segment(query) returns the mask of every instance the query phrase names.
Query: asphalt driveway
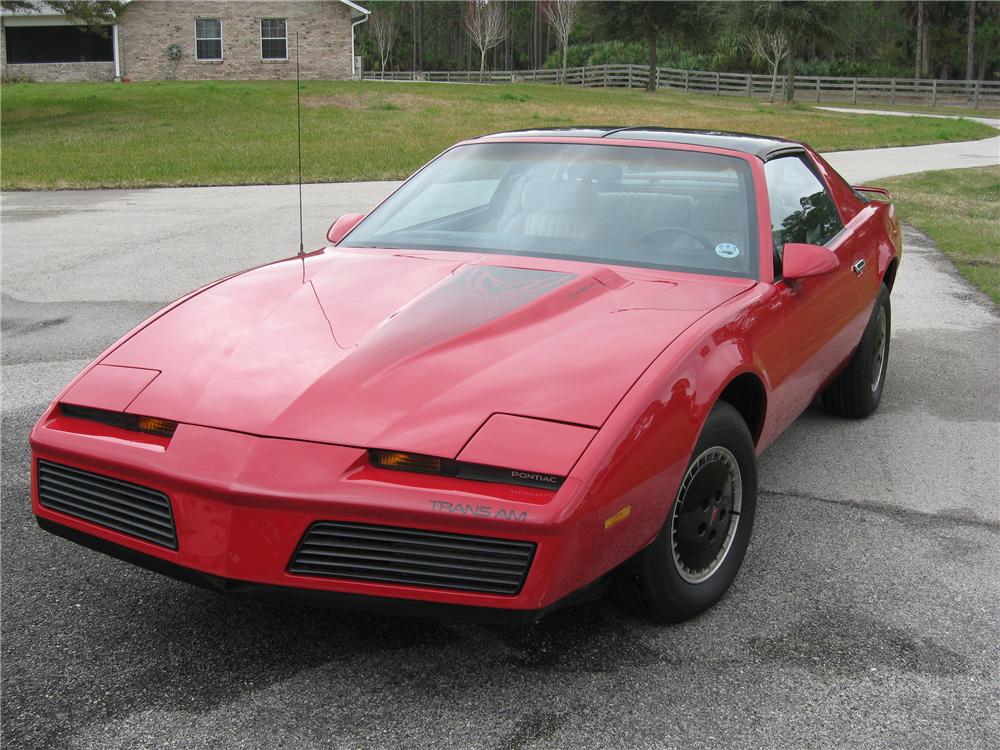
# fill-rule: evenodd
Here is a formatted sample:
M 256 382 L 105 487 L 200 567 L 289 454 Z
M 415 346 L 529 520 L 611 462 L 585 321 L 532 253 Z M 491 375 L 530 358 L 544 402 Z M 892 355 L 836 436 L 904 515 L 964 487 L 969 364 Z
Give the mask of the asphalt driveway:
M 371 617 L 223 598 L 134 568 L 44 534 L 35 525 L 29 509 L 27 432 L 56 390 L 103 347 L 168 300 L 223 273 L 292 253 L 298 248 L 294 187 L 11 194 L 2 195 L 3 295 L 2 536 L 2 739 L 8 747 L 134 748 L 411 747 L 482 748 L 558 747 L 992 747 L 1000 737 L 997 624 L 1000 620 L 1000 370 L 998 309 L 965 283 L 922 235 L 906 231 L 906 252 L 893 297 L 893 340 L 885 398 L 879 413 L 865 422 L 844 422 L 810 409 L 763 457 L 759 517 L 744 569 L 727 599 L 708 614 L 682 626 L 662 628 L 634 619 L 608 601 L 571 608 L 525 628 Z M 368 207 L 392 185 L 306 186 L 307 246 L 318 246 L 331 217 Z

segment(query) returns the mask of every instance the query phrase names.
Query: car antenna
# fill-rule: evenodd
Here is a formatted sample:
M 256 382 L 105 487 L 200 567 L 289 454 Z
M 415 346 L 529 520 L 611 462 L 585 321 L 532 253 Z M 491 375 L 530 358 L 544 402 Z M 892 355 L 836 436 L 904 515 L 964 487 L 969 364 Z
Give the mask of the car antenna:
M 303 211 L 302 188 L 302 153 L 301 120 L 300 79 L 299 56 L 299 34 L 297 30 L 295 35 L 296 49 L 296 92 L 297 114 L 297 137 L 298 159 L 298 196 L 299 218 L 300 242 L 299 255 L 304 255 Z

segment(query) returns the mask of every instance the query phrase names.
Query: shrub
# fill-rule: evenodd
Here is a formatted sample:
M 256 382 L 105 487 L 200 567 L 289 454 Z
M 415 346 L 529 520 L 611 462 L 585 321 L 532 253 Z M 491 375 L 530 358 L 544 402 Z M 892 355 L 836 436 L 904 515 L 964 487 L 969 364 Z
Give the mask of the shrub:
M 181 45 L 177 43 L 172 43 L 166 47 L 165 53 L 168 61 L 168 75 L 170 79 L 175 79 L 180 60 L 183 52 Z
M 612 64 L 610 65 L 628 64 L 643 65 L 648 63 L 648 45 L 642 42 L 626 42 L 618 40 L 611 41 L 569 45 L 567 52 L 567 66 L 574 67 Z M 708 55 L 693 52 L 664 43 L 657 47 L 657 65 L 661 67 L 696 69 L 709 69 L 710 59 Z M 561 51 L 554 51 L 545 62 L 544 67 L 548 69 L 557 69 L 561 67 Z

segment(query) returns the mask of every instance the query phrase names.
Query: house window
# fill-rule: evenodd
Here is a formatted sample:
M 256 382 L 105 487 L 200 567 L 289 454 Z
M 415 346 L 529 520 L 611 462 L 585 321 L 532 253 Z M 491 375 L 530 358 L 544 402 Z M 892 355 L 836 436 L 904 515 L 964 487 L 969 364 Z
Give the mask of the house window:
M 197 18 L 196 23 L 196 59 L 204 61 L 219 61 L 223 59 L 222 40 L 222 29 L 221 20 L 216 18 Z
M 288 60 L 287 39 L 287 24 L 284 18 L 265 18 L 260 21 L 261 33 L 261 60 Z
M 110 26 L 104 27 L 99 31 L 91 31 L 84 27 L 68 26 L 45 26 L 35 27 L 9 26 L 4 29 L 6 46 L 6 62 L 10 64 L 35 63 L 98 62 L 111 62 L 114 58 L 113 53 L 112 30 Z

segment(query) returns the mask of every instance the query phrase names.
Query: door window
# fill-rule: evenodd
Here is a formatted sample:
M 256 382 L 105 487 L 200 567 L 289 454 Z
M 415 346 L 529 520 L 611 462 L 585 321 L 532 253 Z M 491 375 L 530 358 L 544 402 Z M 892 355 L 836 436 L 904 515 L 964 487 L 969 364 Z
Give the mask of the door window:
M 768 189 L 775 257 L 775 273 L 780 276 L 783 247 L 788 243 L 804 243 L 824 245 L 844 228 L 833 200 L 819 179 L 800 156 L 777 158 L 765 164 L 765 173 Z

